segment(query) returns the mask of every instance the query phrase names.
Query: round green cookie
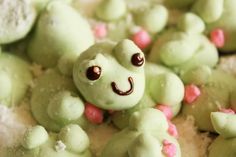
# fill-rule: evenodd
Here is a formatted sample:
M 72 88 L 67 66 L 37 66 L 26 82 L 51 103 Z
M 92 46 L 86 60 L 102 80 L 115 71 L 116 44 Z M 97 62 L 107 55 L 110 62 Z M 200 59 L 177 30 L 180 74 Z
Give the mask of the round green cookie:
M 23 99 L 30 84 L 32 80 L 32 77 L 30 69 L 30 65 L 25 61 L 18 57 L 8 53 L 3 53 L 1 54 L 0 55 L 0 86 L 1 84 L 0 93 L 0 104 L 7 105 L 7 106 L 18 105 L 21 100 Z
M 46 67 L 55 67 L 59 59 L 65 55 L 70 55 L 75 58 L 80 55 L 81 52 L 85 50 L 94 43 L 94 37 L 89 25 L 85 19 L 74 9 L 65 2 L 61 1 L 51 1 L 42 12 L 40 16 L 34 32 L 30 41 L 28 49 L 28 53 L 30 57 L 33 61 Z
M 73 80 L 64 76 L 60 75 L 56 70 L 50 70 L 36 80 L 35 86 L 32 91 L 31 102 L 31 108 L 33 115 L 38 122 L 46 128 L 53 131 L 58 131 L 64 126 L 71 123 L 77 123 L 85 127 L 87 122 L 83 115 L 84 110 L 84 106 L 83 102 L 78 95 L 76 88 L 73 83 Z
M 36 17 L 36 11 L 34 7 L 32 6 L 32 2 L 29 0 L 0 0 L 0 27 L 1 25 L 0 34 L 0 44 L 5 44 L 10 43 L 16 41 L 25 37 L 31 29 L 35 21 Z

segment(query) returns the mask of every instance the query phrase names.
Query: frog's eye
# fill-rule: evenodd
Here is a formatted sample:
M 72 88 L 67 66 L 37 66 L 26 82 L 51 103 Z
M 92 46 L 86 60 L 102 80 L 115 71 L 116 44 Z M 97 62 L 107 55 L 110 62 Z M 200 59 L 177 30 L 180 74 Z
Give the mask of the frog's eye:
M 140 53 L 136 53 L 132 55 L 131 62 L 134 66 L 138 66 L 138 67 L 143 65 L 144 63 L 144 58 Z
M 86 76 L 89 80 L 94 81 L 99 79 L 101 75 L 102 71 L 101 67 L 97 66 L 91 66 L 87 68 L 86 72 Z

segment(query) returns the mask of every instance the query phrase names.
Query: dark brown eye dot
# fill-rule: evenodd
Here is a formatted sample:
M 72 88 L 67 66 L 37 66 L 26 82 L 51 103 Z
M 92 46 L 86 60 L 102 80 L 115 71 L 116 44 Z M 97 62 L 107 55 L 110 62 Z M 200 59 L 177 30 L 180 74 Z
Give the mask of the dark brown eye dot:
M 136 53 L 132 56 L 131 61 L 134 66 L 142 66 L 144 62 L 144 57 L 142 57 L 140 53 Z
M 86 76 L 88 79 L 93 81 L 99 79 L 99 78 L 101 74 L 101 67 L 97 66 L 92 66 L 88 68 L 86 72 Z

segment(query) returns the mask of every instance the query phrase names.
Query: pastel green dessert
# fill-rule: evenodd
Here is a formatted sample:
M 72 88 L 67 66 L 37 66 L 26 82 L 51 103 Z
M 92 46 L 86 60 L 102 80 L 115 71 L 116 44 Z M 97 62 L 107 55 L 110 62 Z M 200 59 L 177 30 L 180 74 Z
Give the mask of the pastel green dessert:
M 235 51 L 236 49 L 236 43 L 235 45 L 236 39 L 236 21 L 234 20 L 236 17 L 236 9 L 235 11 L 236 1 L 234 0 L 198 0 L 194 3 L 193 7 L 193 11 L 197 13 L 206 23 L 208 32 L 210 32 L 214 30 L 215 29 L 222 29 L 224 33 L 225 38 L 225 42 L 224 46 L 220 48 L 221 50 L 226 52 Z
M 158 110 L 154 109 L 145 109 L 138 112 L 133 113 L 130 119 L 129 124 L 125 129 L 118 133 L 114 135 L 110 141 L 106 145 L 100 157 L 108 157 L 112 156 L 117 157 L 163 157 L 169 156 L 174 157 L 180 157 L 181 155 L 180 148 L 177 140 L 168 133 L 168 123 L 166 118 L 162 112 Z M 165 146 L 164 141 L 168 141 L 170 145 L 174 148 L 169 150 L 173 154 L 165 154 Z
M 236 143 L 235 137 L 236 135 L 236 125 L 235 127 L 236 121 L 236 115 L 234 114 L 230 114 L 217 112 L 213 112 L 212 114 L 211 112 L 211 119 L 214 127 L 216 131 L 220 134 L 210 146 L 209 149 L 209 157 L 223 157 L 221 156 L 228 157 L 232 157 L 236 155 L 235 147 Z
M 81 54 L 76 61 L 74 66 L 73 75 L 74 80 L 75 84 L 83 96 L 86 100 L 94 105 L 104 109 L 111 110 L 121 110 L 129 108 L 135 106 L 139 102 L 143 95 L 145 86 L 144 63 L 145 62 L 143 53 L 132 41 L 128 40 L 123 40 L 116 44 L 109 42 L 98 43 L 94 45 Z
M 137 9 L 134 14 L 134 18 L 133 16 L 136 25 L 140 26 L 149 32 L 153 34 L 154 34 L 163 30 L 167 23 L 168 17 L 168 10 L 162 5 L 154 5 L 150 7 Z
M 89 150 L 89 139 L 87 135 L 79 126 L 74 124 L 70 124 L 61 129 L 61 130 L 58 134 L 54 133 L 52 133 L 48 134 L 44 127 L 40 126 L 35 126 L 27 130 L 24 135 L 21 146 L 19 146 L 15 148 L 6 148 L 5 155 L 4 157 L 39 157 L 90 157 L 92 156 Z
M 28 54 L 33 61 L 46 67 L 55 67 L 60 59 L 62 58 L 66 61 L 68 56 L 72 56 L 75 58 L 80 55 L 80 53 L 86 49 L 94 43 L 94 38 L 91 30 L 89 25 L 85 19 L 74 9 L 65 2 L 61 1 L 51 1 L 46 7 L 40 16 L 34 32 L 30 41 L 28 49 Z M 69 57 L 68 62 L 67 66 L 71 67 L 71 63 L 73 66 L 73 61 L 71 61 L 71 57 Z M 66 74 L 70 74 L 71 72 L 66 72 Z M 64 72 L 62 69 L 62 73 Z
M 23 99 L 32 80 L 32 77 L 30 69 L 30 65 L 25 61 L 18 57 L 11 54 L 5 52 L 0 54 L 0 86 L 1 84 L 0 93 L 0 104 L 10 106 L 14 105 L 18 105 L 22 99 Z
M 145 68 L 146 83 L 145 86 L 145 92 L 142 98 L 138 103 L 137 105 L 129 109 L 118 112 L 115 112 L 112 116 L 113 123 L 119 128 L 123 128 L 127 126 L 129 122 L 127 121 L 133 113 L 133 112 L 138 111 L 142 109 L 155 107 L 159 105 L 163 105 L 168 106 L 173 114 L 173 116 L 175 116 L 179 113 L 181 106 L 181 102 L 183 98 L 184 92 L 184 86 L 181 80 L 170 70 L 160 65 L 153 64 L 149 63 L 146 63 Z
M 190 84 L 194 84 L 198 86 L 201 92 L 200 96 L 194 101 L 195 102 L 189 103 L 185 102 L 183 106 L 183 114 L 187 115 L 191 115 L 194 117 L 196 124 L 200 130 L 211 131 L 215 131 L 213 127 L 211 122 L 210 117 L 211 112 L 215 112 L 220 110 L 222 109 L 231 108 L 235 108 L 232 100 L 233 100 L 236 87 L 236 79 L 231 75 L 224 72 L 220 70 L 210 70 L 209 68 L 205 67 L 205 70 L 204 68 L 193 71 L 185 75 L 184 83 L 188 85 Z M 206 76 L 204 77 L 200 77 L 200 78 L 197 76 Z
M 61 75 L 55 70 L 49 70 L 44 74 L 36 80 L 34 88 L 32 89 L 31 104 L 31 110 L 35 119 L 42 125 L 47 129 L 53 131 L 59 131 L 63 127 L 68 124 L 75 123 L 79 124 L 83 127 L 85 127 L 87 122 L 83 115 L 84 110 L 84 106 L 83 102 L 79 96 L 75 86 L 72 79 Z
M 35 21 L 36 17 L 36 11 L 32 4 L 30 0 L 13 0 L 15 1 L 9 0 L 0 0 L 0 27 L 1 25 L 0 34 L 0 44 L 4 44 L 11 43 L 18 40 L 23 38 L 28 34 L 32 27 Z
M 182 16 L 183 17 L 179 20 L 177 29 L 171 29 L 162 34 L 157 40 L 153 47 L 149 56 L 148 57 L 149 61 L 163 64 L 169 67 L 182 77 L 186 72 L 194 68 L 205 65 L 210 67 L 214 67 L 218 61 L 218 55 L 216 47 L 202 34 L 205 28 L 203 21 L 199 17 L 192 13 L 187 13 Z

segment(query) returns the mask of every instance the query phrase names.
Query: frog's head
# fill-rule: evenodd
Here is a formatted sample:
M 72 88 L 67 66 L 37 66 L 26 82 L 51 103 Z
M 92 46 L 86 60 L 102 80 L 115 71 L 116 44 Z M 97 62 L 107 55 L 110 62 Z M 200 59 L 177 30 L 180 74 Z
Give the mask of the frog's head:
M 130 40 L 123 40 L 116 44 L 107 42 L 95 44 L 79 56 L 74 66 L 73 73 L 74 82 L 81 93 L 87 101 L 101 108 L 111 110 L 120 110 L 130 108 L 134 106 L 139 102 L 142 97 L 144 92 L 145 84 L 144 65 L 145 61 L 143 52 Z

